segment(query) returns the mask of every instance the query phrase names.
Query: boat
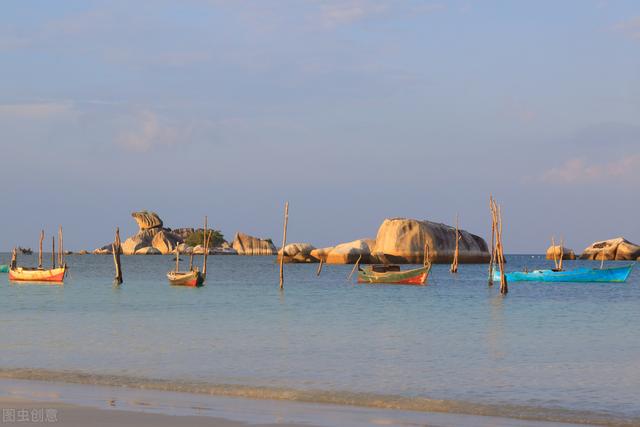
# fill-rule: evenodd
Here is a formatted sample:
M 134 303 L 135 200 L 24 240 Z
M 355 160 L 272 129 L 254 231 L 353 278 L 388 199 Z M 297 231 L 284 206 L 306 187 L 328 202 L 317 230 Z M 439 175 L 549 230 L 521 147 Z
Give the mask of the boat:
M 9 269 L 9 280 L 13 281 L 34 282 L 49 282 L 62 284 L 66 273 L 66 266 L 49 269 L 16 267 Z
M 196 269 L 186 272 L 172 271 L 166 274 L 169 281 L 170 285 L 177 286 L 181 286 L 198 287 L 203 285 L 204 281 L 204 275 Z
M 419 268 L 408 270 L 401 270 L 398 265 L 373 265 L 362 268 L 358 268 L 358 283 L 400 284 L 409 285 L 425 285 L 431 266 L 427 265 Z
M 9 266 L 7 265 L 0 265 L 0 273 L 7 273 L 9 270 Z
M 552 269 L 505 273 L 507 282 L 531 281 L 544 282 L 625 282 L 630 274 L 635 264 L 631 264 L 622 267 L 604 268 L 580 268 L 569 270 L 562 270 Z M 500 280 L 500 275 L 499 271 L 494 271 L 493 276 L 494 280 Z
M 55 238 L 52 238 L 52 250 L 51 257 L 52 261 L 51 268 L 43 268 L 42 263 L 42 242 L 44 238 L 44 231 L 41 232 L 38 259 L 39 263 L 38 267 L 28 267 L 18 266 L 17 261 L 17 257 L 18 251 L 25 253 L 24 248 L 14 248 L 13 250 L 8 272 L 10 281 L 27 282 L 38 282 L 62 284 L 67 270 L 67 266 L 63 259 L 62 233 L 62 229 L 59 230 L 59 246 L 58 259 L 59 263 L 56 268 L 56 261 Z
M 208 250 L 203 251 L 203 269 L 201 273 L 198 268 L 193 266 L 193 252 L 190 256 L 189 269 L 188 271 L 180 271 L 179 267 L 180 257 L 179 247 L 176 246 L 176 263 L 175 270 L 167 272 L 167 277 L 170 285 L 175 286 L 199 287 L 203 285 L 206 278 Z M 211 234 L 207 232 L 207 217 L 205 217 L 204 230 L 203 235 L 205 248 L 209 248 L 210 238 Z

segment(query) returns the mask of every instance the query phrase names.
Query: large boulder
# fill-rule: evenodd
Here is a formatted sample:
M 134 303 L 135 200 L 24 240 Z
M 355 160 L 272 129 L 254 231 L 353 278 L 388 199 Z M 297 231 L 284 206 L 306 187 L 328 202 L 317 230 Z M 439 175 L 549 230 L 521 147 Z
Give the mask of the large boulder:
M 153 247 L 149 246 L 148 247 L 144 247 L 137 250 L 136 249 L 135 255 L 159 255 L 162 253 L 157 249 Z
M 98 255 L 103 255 L 112 254 L 113 251 L 112 246 L 111 244 L 108 244 L 96 249 L 91 253 Z
M 132 255 L 136 253 L 140 249 L 147 247 L 152 246 L 151 244 L 153 237 L 144 232 L 140 232 L 135 235 L 128 238 L 122 243 L 122 251 L 124 255 Z
M 146 230 L 156 228 L 162 228 L 163 223 L 159 216 L 155 212 L 151 212 L 144 210 L 142 211 L 134 212 L 130 215 L 136 220 L 140 230 Z
M 559 260 L 561 256 L 565 260 L 575 260 L 576 256 L 573 250 L 568 248 L 562 247 L 559 245 L 554 245 L 556 246 L 551 246 L 547 249 L 546 254 L 546 259 L 551 260 L 555 259 Z
M 375 246 L 375 240 L 371 239 L 361 239 L 350 242 L 339 244 L 328 251 L 324 259 L 327 264 L 351 264 L 356 263 L 359 258 L 361 263 L 371 263 L 371 248 Z
M 278 251 L 278 260 L 284 254 L 284 262 L 299 263 L 318 262 L 319 260 L 311 256 L 311 252 L 316 248 L 312 245 L 308 243 L 289 243 L 282 249 Z
M 429 246 L 430 260 L 435 263 L 450 263 L 453 259 L 456 241 L 456 233 L 455 228 L 444 224 L 427 221 L 421 221 L 413 219 L 397 218 L 384 220 L 378 231 L 374 247 L 371 253 L 377 262 L 392 263 L 423 263 L 426 242 Z M 486 242 L 480 237 L 463 230 L 459 230 L 460 235 L 458 263 L 484 263 L 490 261 L 490 254 Z
M 261 239 L 238 232 L 235 236 L 231 247 L 236 250 L 239 255 L 274 255 L 278 252 L 270 239 Z
M 162 254 L 167 254 L 174 253 L 176 248 L 182 241 L 179 236 L 176 235 L 171 232 L 164 230 L 159 230 L 154 236 L 151 242 L 151 246 L 158 250 Z
M 311 257 L 312 257 L 319 260 L 326 260 L 326 259 L 328 255 L 334 248 L 335 247 L 328 247 L 324 248 L 320 248 L 314 249 L 310 252 Z
M 618 237 L 618 238 L 595 242 L 585 249 L 579 259 L 598 260 L 636 260 L 640 255 L 640 246 L 634 244 L 622 237 Z

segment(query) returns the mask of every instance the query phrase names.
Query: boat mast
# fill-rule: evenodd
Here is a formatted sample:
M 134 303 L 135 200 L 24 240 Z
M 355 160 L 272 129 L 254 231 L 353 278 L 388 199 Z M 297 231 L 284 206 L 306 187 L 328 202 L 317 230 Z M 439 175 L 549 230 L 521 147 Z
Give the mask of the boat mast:
M 43 246 L 44 234 L 44 230 L 41 230 L 39 244 L 39 249 L 38 264 L 38 268 L 41 269 L 43 268 Z
M 175 268 L 176 274 L 179 270 L 179 249 L 177 245 L 176 246 L 176 266 Z

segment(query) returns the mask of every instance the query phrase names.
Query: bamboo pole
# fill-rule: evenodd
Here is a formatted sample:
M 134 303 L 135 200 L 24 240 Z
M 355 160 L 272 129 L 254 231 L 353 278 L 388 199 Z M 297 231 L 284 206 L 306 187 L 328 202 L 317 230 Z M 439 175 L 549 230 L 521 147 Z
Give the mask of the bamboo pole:
M 17 266 L 17 249 L 14 247 L 12 251 L 10 266 L 10 268 L 16 268 Z
M 208 250 L 209 239 L 210 235 L 209 235 L 207 227 L 208 225 L 208 218 L 209 217 L 205 216 L 204 223 L 203 242 L 205 247 L 204 248 L 203 267 L 202 274 L 204 278 L 206 278 L 207 270 L 207 261 L 209 249 Z
M 492 224 L 491 227 L 491 253 L 489 267 L 489 272 L 488 285 L 493 287 L 493 271 L 495 260 L 495 234 L 496 230 L 495 223 L 495 219 L 493 203 L 493 198 L 494 197 L 490 196 L 490 208 Z
M 38 268 L 41 269 L 43 268 L 43 246 L 44 234 L 44 230 L 41 230 L 39 242 L 39 249 L 38 264 Z
M 504 253 L 502 239 L 502 232 L 503 228 L 501 208 L 497 205 L 497 218 L 498 224 L 497 231 L 498 229 L 497 240 L 498 256 L 500 271 L 500 280 L 501 284 L 500 289 L 501 294 L 506 295 L 508 292 L 508 286 L 506 277 L 505 273 L 504 262 Z
M 459 246 L 459 242 L 460 238 L 459 231 L 459 220 L 458 215 L 456 215 L 456 219 L 455 238 L 456 242 L 455 243 L 455 248 L 453 260 L 450 268 L 450 272 L 454 274 L 458 272 L 458 268 Z
M 279 272 L 279 285 L 280 289 L 284 289 L 284 258 L 285 254 L 284 250 L 286 245 L 287 230 L 288 222 L 288 213 L 289 203 L 288 200 L 285 204 L 284 218 L 283 231 L 283 235 L 282 252 L 280 257 Z
M 55 238 L 56 237 L 52 236 L 52 251 L 51 255 L 52 269 L 55 269 L 56 265 L 56 261 L 55 256 L 56 258 L 55 243 Z
M 359 264 L 362 258 L 362 254 L 361 253 L 355 264 L 348 277 L 348 280 L 352 280 L 351 279 L 354 273 L 359 266 Z
M 558 263 L 556 253 L 556 248 L 554 236 L 553 235 L 551 239 L 552 245 L 552 253 L 554 264 L 556 271 L 558 268 Z
M 176 255 L 176 264 L 175 271 L 178 272 L 179 270 L 179 250 L 177 244 L 175 249 Z
M 319 264 L 316 274 L 319 277 L 321 273 L 324 262 L 324 258 L 321 258 Z
M 425 238 L 424 253 L 423 266 L 427 266 L 427 264 L 431 264 L 430 255 L 430 248 L 426 240 L 426 236 Z
M 193 252 L 190 253 L 189 264 L 189 271 L 193 271 Z
M 119 232 L 119 227 L 117 227 L 115 237 L 114 243 L 112 245 L 112 251 L 114 260 L 115 268 L 115 273 L 114 284 L 119 285 L 123 283 L 123 279 L 120 254 L 122 253 L 121 242 Z
M 63 252 L 62 241 L 62 228 L 63 227 L 59 226 L 58 235 L 58 252 L 57 257 L 58 261 L 58 265 L 61 266 L 63 265 L 63 258 L 62 250 Z
M 560 256 L 558 268 L 561 272 L 563 270 L 563 266 L 564 250 L 564 240 L 565 239 L 561 238 L 560 247 Z

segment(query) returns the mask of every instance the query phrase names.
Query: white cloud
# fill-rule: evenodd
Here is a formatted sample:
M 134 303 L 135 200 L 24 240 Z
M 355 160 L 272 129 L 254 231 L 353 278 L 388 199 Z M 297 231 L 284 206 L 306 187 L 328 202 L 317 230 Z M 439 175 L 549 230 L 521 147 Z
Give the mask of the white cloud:
M 46 119 L 54 117 L 71 116 L 75 114 L 75 110 L 73 104 L 65 102 L 42 102 L 40 103 L 26 103 L 4 104 L 0 104 L 0 117 L 31 119 Z
M 133 129 L 123 132 L 116 137 L 116 143 L 121 146 L 131 151 L 146 152 L 156 146 L 169 145 L 173 145 L 183 141 L 188 141 L 188 129 L 183 129 L 166 125 L 160 119 L 154 112 L 148 111 L 141 111 L 137 116 Z
M 562 166 L 550 169 L 544 172 L 541 177 L 542 181 L 550 183 L 572 183 L 602 181 L 618 178 L 640 177 L 640 153 L 626 156 L 609 162 L 597 163 L 590 162 L 583 158 L 573 158 L 566 161 Z
M 618 23 L 614 27 L 613 26 L 614 30 L 622 33 L 635 40 L 640 40 L 640 15 L 635 17 Z
M 338 25 L 347 24 L 360 20 L 368 16 L 383 13 L 389 6 L 384 2 L 380 1 L 360 0 L 341 0 L 330 2 L 322 6 L 322 19 L 324 24 L 329 27 L 333 27 Z

